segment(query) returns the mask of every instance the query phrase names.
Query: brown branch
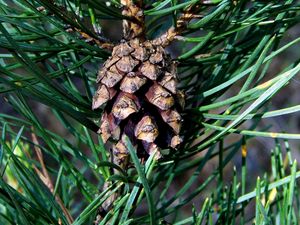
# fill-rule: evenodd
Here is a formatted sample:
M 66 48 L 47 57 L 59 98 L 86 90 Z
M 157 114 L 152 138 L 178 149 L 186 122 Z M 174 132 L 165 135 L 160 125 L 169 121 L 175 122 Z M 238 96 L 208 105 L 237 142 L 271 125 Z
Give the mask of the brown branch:
M 41 166 L 42 171 L 40 171 L 34 164 L 33 167 L 34 169 L 42 181 L 48 188 L 53 195 L 54 193 L 54 186 L 51 179 L 46 167 L 45 162 L 44 164 L 43 154 L 40 148 L 38 147 L 39 143 L 37 137 L 34 133 L 31 133 L 32 140 L 35 145 L 34 144 L 34 149 Z M 69 224 L 71 224 L 75 221 L 74 220 L 66 207 L 65 207 L 63 202 L 59 195 L 57 195 L 56 193 L 55 198 L 57 202 L 61 208 Z
M 76 31 L 80 34 L 82 38 L 86 40 L 86 42 L 90 42 L 90 41 L 94 42 L 99 46 L 104 49 L 112 50 L 115 45 L 112 43 L 108 41 L 107 42 L 104 38 L 103 40 L 97 39 L 91 36 L 78 28 L 75 28 Z
M 193 19 L 196 18 L 203 17 L 199 15 L 197 15 L 194 13 L 199 7 L 199 5 L 195 4 L 197 5 L 193 5 L 187 8 L 183 13 L 177 20 L 175 27 L 174 26 L 170 27 L 167 31 L 157 38 L 151 41 L 153 45 L 159 45 L 165 47 L 171 44 L 172 41 L 179 35 L 184 32 L 187 28 L 188 23 Z

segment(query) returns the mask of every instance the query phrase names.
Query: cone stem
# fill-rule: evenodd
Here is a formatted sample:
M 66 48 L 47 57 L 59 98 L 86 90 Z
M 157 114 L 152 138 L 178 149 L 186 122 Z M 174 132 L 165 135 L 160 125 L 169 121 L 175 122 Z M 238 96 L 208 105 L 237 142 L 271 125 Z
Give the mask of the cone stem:
M 123 20 L 123 29 L 124 37 L 126 40 L 130 40 L 134 38 L 138 38 L 142 40 L 146 39 L 145 38 L 145 25 L 143 9 L 142 10 L 143 5 L 143 1 L 139 0 L 139 1 L 134 2 L 131 0 L 121 0 L 121 4 L 123 5 L 123 9 L 122 14 L 129 18 Z

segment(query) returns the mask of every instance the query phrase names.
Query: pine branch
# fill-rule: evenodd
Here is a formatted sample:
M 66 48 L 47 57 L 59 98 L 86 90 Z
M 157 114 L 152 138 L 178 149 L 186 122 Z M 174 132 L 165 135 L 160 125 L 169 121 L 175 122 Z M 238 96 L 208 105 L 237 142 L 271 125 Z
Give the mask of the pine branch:
M 143 1 L 124 1 L 124 9 L 132 8 L 123 17 L 120 13 L 120 1 L 73 1 L 69 0 L 51 1 L 69 8 L 67 13 L 61 12 L 47 0 L 14 0 L 0 4 L 1 12 L 2 36 L 0 46 L 4 49 L 1 60 L 0 92 L 5 93 L 9 103 L 24 119 L 0 113 L 0 125 L 1 129 L 0 168 L 3 175 L 0 181 L 0 210 L 0 224 L 68 224 L 73 221 L 64 210 L 65 204 L 74 215 L 78 215 L 73 225 L 93 224 L 97 209 L 103 206 L 96 224 L 167 224 L 166 220 L 174 224 L 201 224 L 215 218 L 217 224 L 236 224 L 241 217 L 241 224 L 254 219 L 258 224 L 276 221 L 281 224 L 295 224 L 299 221 L 298 204 L 300 192 L 296 182 L 300 175 L 293 160 L 293 152 L 286 139 L 300 139 L 300 135 L 278 131 L 270 122 L 300 111 L 299 105 L 277 109 L 262 107 L 272 99 L 287 93 L 279 93 L 280 89 L 287 88 L 287 83 L 296 83 L 299 59 L 293 52 L 300 39 L 287 32 L 299 22 L 299 6 L 293 1 L 280 2 L 272 1 L 193 1 Z M 145 157 L 139 162 L 133 147 L 130 152 L 136 169 L 130 167 L 125 173 L 119 162 L 112 157 L 101 140 L 91 136 L 87 129 L 98 128 L 90 119 L 99 118 L 103 112 L 102 108 L 96 111 L 90 109 L 91 96 L 94 91 L 95 72 L 101 61 L 107 58 L 106 52 L 96 46 L 92 46 L 77 38 L 77 32 L 87 41 L 91 41 L 100 46 L 105 40 L 97 29 L 93 29 L 94 21 L 105 19 L 120 20 L 126 18 L 127 26 L 126 36 L 144 39 L 143 28 L 132 12 L 136 7 L 143 10 L 149 22 L 147 34 L 152 37 L 163 30 L 173 15 L 174 25 L 152 43 L 167 46 L 175 40 L 179 40 L 175 50 L 180 62 L 180 88 L 188 93 L 183 127 L 184 145 L 175 152 L 168 153 L 167 149 L 163 149 L 167 157 L 152 163 Z M 255 138 L 275 138 L 274 150 L 261 148 L 255 153 Z M 246 165 L 252 160 L 253 154 L 261 154 L 265 149 L 265 155 L 256 159 L 255 174 L 264 174 L 266 165 L 271 172 L 259 179 L 255 187 L 253 168 Z M 50 115 L 58 120 L 66 135 L 59 135 L 55 129 L 48 130 L 45 119 Z M 37 115 L 31 108 L 33 101 L 40 102 L 50 109 L 46 115 Z M 39 130 L 39 137 L 27 137 L 27 132 L 14 132 L 23 125 L 25 130 L 32 132 L 31 125 Z M 53 196 L 52 174 L 57 174 L 55 189 L 60 189 L 62 194 Z M 36 160 L 25 155 L 32 144 L 35 144 Z M 47 154 L 54 162 L 50 168 L 41 153 Z M 189 213 L 185 213 L 183 218 L 177 216 L 189 207 L 194 209 Z M 45 4 L 49 9 L 37 11 L 35 7 Z M 68 34 L 64 29 L 63 24 L 67 25 L 75 35 Z M 248 210 L 252 207 L 253 198 L 256 204 L 255 211 Z M 80 19 L 83 17 L 91 23 L 87 25 Z M 195 2 L 201 3 L 201 14 Z M 247 147 L 251 148 L 251 154 L 245 154 Z M 30 4 L 30 8 L 23 7 L 24 2 Z M 262 168 L 258 168 L 261 162 L 265 163 Z M 192 208 L 192 202 L 198 205 Z M 276 65 L 280 62 L 280 70 Z M 26 102 L 30 99 L 30 107 Z M 90 11 L 96 14 L 91 16 Z
M 42 181 L 48 188 L 53 195 L 54 193 L 54 186 L 45 164 L 43 155 L 42 151 L 38 146 L 40 145 L 38 141 L 37 136 L 32 131 L 31 136 L 32 140 L 34 144 L 34 149 L 41 166 L 42 171 L 40 171 L 34 164 L 33 167 L 34 169 Z M 71 224 L 75 221 L 74 220 L 68 210 L 64 205 L 63 201 L 62 200 L 58 194 L 55 194 L 55 198 L 57 202 L 61 208 L 69 223 L 70 224 Z
M 46 1 L 42 0 L 41 2 L 45 4 L 45 5 L 37 8 L 38 11 L 44 11 L 48 9 L 50 13 L 57 16 L 63 20 L 67 21 L 68 30 L 71 31 L 75 31 L 79 33 L 81 37 L 81 38 L 85 39 L 86 42 L 91 42 L 91 41 L 95 42 L 98 46 L 104 49 L 113 50 L 111 49 L 115 46 L 114 45 L 111 41 L 106 38 L 92 25 L 89 27 L 93 27 L 93 31 L 92 31 L 88 29 L 84 26 L 79 23 L 80 19 L 78 15 L 70 13 L 67 8 L 61 5 L 57 5 L 54 1 Z
M 96 38 L 85 32 L 78 28 L 74 28 L 74 30 L 71 28 L 72 31 L 76 30 L 75 31 L 79 33 L 81 38 L 82 38 L 88 43 L 93 42 L 97 44 L 97 45 L 103 49 L 106 49 L 111 51 L 115 45 L 111 42 L 105 38 L 98 36 L 98 38 Z
M 201 18 L 202 16 L 196 14 L 197 10 L 199 9 L 199 5 L 197 4 L 193 4 L 195 5 L 192 5 L 183 11 L 182 15 L 177 19 L 175 26 L 170 27 L 167 31 L 157 38 L 153 40 L 152 41 L 153 44 L 158 45 L 165 47 L 169 45 L 175 40 L 177 36 L 183 33 L 187 28 L 188 22 L 195 18 Z

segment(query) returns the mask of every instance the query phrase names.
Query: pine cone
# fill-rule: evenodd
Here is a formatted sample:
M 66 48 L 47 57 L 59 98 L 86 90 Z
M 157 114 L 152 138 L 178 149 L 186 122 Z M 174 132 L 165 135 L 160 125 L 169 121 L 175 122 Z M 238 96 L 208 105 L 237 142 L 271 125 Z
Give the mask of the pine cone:
M 112 55 L 104 64 L 97 77 L 98 89 L 93 99 L 93 109 L 98 108 L 106 103 L 101 121 L 99 132 L 105 144 L 109 140 L 114 140 L 116 144 L 114 145 L 113 150 L 114 156 L 119 160 L 119 164 L 126 162 L 126 146 L 124 142 L 124 136 L 127 135 L 131 141 L 138 149 L 138 155 L 144 155 L 144 150 L 149 154 L 153 151 L 168 147 L 176 148 L 182 141 L 179 135 L 182 121 L 182 119 L 178 111 L 183 107 L 183 100 L 182 93 L 177 90 L 177 65 L 166 52 L 164 48 L 160 46 L 154 45 L 149 41 L 142 42 L 138 39 L 134 39 L 129 41 L 124 41 L 113 49 Z

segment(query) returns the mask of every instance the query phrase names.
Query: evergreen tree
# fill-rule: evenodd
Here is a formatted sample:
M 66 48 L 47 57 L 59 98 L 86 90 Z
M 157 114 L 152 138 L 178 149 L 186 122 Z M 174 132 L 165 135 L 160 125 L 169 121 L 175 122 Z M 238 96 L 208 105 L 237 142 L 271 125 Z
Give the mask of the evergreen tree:
M 162 0 L 158 1 L 142 0 L 98 1 L 88 0 L 0 0 L 0 34 L 1 59 L 0 93 L 4 100 L 0 117 L 1 138 L 0 161 L 0 224 L 170 224 L 298 224 L 300 219 L 297 161 L 293 158 L 288 139 L 300 139 L 300 135 L 276 129 L 272 126 L 271 118 L 288 118 L 282 116 L 298 112 L 300 108 L 286 95 L 287 105 L 276 109 L 270 104 L 275 97 L 285 94 L 280 91 L 294 81 L 300 69 L 298 54 L 285 59 L 281 57 L 299 45 L 300 37 L 289 38 L 290 31 L 298 26 L 300 11 L 299 1 Z M 255 158 L 249 158 L 249 151 L 261 136 L 272 141 L 272 149 L 265 147 L 266 156 L 261 157 L 269 169 L 252 171 L 251 166 L 259 160 L 259 151 L 255 152 Z M 8 106 L 11 111 L 4 111 Z

